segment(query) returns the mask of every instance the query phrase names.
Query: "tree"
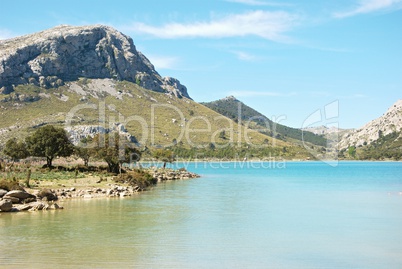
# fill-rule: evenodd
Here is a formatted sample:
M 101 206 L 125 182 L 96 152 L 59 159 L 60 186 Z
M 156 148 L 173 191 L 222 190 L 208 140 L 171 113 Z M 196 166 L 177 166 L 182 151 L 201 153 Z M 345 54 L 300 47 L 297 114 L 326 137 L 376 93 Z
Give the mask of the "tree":
M 172 163 L 176 161 L 174 153 L 172 151 L 165 149 L 159 149 L 155 150 L 153 155 L 155 159 L 162 161 L 164 164 L 163 163 L 163 168 L 166 168 L 166 164 L 168 163 Z
M 108 171 L 112 173 L 121 173 L 121 168 L 122 164 L 126 163 L 135 162 L 139 161 L 141 157 L 141 152 L 137 149 L 131 146 L 128 140 L 121 136 L 117 133 L 112 134 L 99 134 L 95 136 L 93 140 L 95 144 L 96 157 L 103 159 L 108 165 Z
M 19 141 L 15 138 L 11 138 L 13 139 L 10 139 L 6 142 L 5 147 L 3 151 L 6 155 L 10 157 L 13 161 L 14 162 L 18 160 L 27 158 L 29 155 L 26 144 L 22 141 Z
M 356 147 L 352 146 L 351 145 L 348 149 L 348 152 L 349 156 L 355 158 L 356 156 Z
M 84 161 L 84 164 L 87 168 L 89 165 L 89 158 L 95 155 L 94 149 L 87 146 L 86 144 L 93 141 L 92 137 L 87 137 L 82 139 L 81 138 L 80 145 L 74 147 L 74 154 L 76 155 Z
M 26 142 L 28 150 L 31 156 L 42 157 L 46 157 L 47 164 L 46 165 L 48 168 L 52 167 L 52 162 L 55 157 L 66 157 L 70 156 L 73 152 L 74 146 L 69 140 L 67 133 L 63 128 L 50 125 L 47 125 L 40 128 L 31 135 L 26 138 Z

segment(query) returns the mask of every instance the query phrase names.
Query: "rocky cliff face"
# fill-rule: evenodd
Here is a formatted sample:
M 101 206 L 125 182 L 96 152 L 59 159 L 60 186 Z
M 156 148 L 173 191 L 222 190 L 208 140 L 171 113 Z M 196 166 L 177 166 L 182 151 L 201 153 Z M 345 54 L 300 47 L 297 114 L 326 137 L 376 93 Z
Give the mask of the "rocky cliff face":
M 22 84 L 32 84 L 46 88 L 57 87 L 69 81 L 74 81 L 81 77 L 88 78 L 109 78 L 134 82 L 147 89 L 160 92 L 171 92 L 177 96 L 190 98 L 185 87 L 177 79 L 169 78 L 163 78 L 155 71 L 154 67 L 146 57 L 136 49 L 131 38 L 110 27 L 100 25 L 79 27 L 63 25 L 37 33 L 7 40 L 0 41 L 0 93 L 11 93 L 15 86 Z
M 356 147 L 368 144 L 379 139 L 381 135 L 387 135 L 394 132 L 402 132 L 402 100 L 398 100 L 395 104 L 390 107 L 387 112 L 380 117 L 368 123 L 364 126 L 358 130 L 352 131 L 344 135 L 341 139 L 339 145 L 339 149 L 344 149 L 350 146 L 354 146 Z

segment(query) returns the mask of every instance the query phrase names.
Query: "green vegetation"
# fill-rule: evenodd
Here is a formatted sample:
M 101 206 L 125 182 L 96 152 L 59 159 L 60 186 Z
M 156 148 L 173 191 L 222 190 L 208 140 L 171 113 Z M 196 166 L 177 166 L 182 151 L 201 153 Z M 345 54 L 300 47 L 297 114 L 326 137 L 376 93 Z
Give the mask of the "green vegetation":
M 93 139 L 95 146 L 93 149 L 93 153 L 97 158 L 102 159 L 108 164 L 108 171 L 112 173 L 121 173 L 122 172 L 121 168 L 123 163 L 129 163 L 139 161 L 141 157 L 141 152 L 135 148 L 130 145 L 127 140 L 122 137 L 121 138 L 117 132 L 113 134 L 100 134 L 96 135 Z
M 18 161 L 18 160 L 27 158 L 30 154 L 25 143 L 26 142 L 19 141 L 15 138 L 12 138 L 6 142 L 4 150 L 4 154 L 10 157 L 13 161 L 13 162 Z
M 29 152 L 31 156 L 40 157 L 45 157 L 47 162 L 47 167 L 52 167 L 52 162 L 55 157 L 67 157 L 73 154 L 73 144 L 70 142 L 66 132 L 63 128 L 55 127 L 51 125 L 47 125 L 39 128 L 35 133 L 30 136 L 26 137 L 26 144 Z
M 0 180 L 0 189 L 7 190 L 5 191 L 18 190 L 23 190 L 23 188 L 19 185 L 18 181 L 14 179 L 10 181 L 11 180 L 6 180 L 2 179 L 4 180 Z
M 355 158 L 355 157 L 361 160 L 382 160 L 386 159 L 401 160 L 402 158 L 402 132 L 393 132 L 384 136 L 382 132 L 379 135 L 379 139 L 369 144 L 366 143 L 361 146 L 356 148 L 352 146 L 348 149 L 348 154 L 351 148 L 355 148 L 355 155 L 352 154 L 351 157 Z M 349 156 L 345 156 L 345 151 L 341 151 L 339 155 L 342 157 L 346 158 Z
M 168 149 L 156 149 L 153 154 L 153 157 L 157 160 L 159 160 L 163 162 L 163 168 L 166 168 L 166 164 L 175 162 L 176 160 L 174 152 Z M 174 148 L 176 148 L 175 146 Z
M 310 143 L 321 146 L 326 146 L 327 142 L 325 138 L 310 132 L 285 126 L 274 122 L 262 114 L 234 98 L 234 97 L 227 98 L 207 103 L 200 103 L 205 106 L 237 122 L 241 122 L 248 125 L 248 127 L 255 129 L 264 134 L 282 140 L 286 140 L 286 138 L 290 138 Z
M 142 190 L 146 189 L 151 186 L 156 184 L 157 183 L 157 179 L 156 179 L 146 171 L 138 169 L 134 169 L 134 170 L 128 172 L 124 174 L 121 174 L 113 179 L 115 182 L 128 184 L 132 186 L 137 186 Z

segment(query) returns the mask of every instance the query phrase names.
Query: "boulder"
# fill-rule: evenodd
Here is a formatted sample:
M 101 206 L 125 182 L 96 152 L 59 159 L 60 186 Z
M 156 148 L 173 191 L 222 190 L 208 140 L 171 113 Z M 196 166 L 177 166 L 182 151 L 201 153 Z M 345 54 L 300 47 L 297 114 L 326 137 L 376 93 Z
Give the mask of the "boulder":
M 4 196 L 3 199 L 4 200 L 8 200 L 14 204 L 20 203 L 20 199 L 15 197 Z
M 1 200 L 0 203 L 0 211 L 5 212 L 9 212 L 11 211 L 13 206 L 11 201 L 9 200 Z
M 19 190 L 14 190 L 7 192 L 5 195 L 5 197 L 12 197 L 17 198 L 22 201 L 28 198 L 36 198 L 35 196 L 25 191 Z
M 0 198 L 1 198 L 9 191 L 3 190 L 5 189 L 0 189 Z

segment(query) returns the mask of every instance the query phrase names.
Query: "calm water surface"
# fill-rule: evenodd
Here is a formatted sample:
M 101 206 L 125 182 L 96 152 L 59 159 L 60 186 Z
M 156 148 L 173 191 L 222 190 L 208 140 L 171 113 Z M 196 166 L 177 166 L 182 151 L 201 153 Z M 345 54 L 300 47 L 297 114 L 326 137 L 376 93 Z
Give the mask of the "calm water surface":
M 402 268 L 402 163 L 368 162 L 343 162 L 335 168 L 319 162 L 290 162 L 281 164 L 259 163 L 204 163 L 192 164 L 187 168 L 204 176 L 198 179 L 164 183 L 150 191 L 130 198 L 121 198 L 78 200 L 62 202 L 66 210 L 43 212 L 25 212 L 10 214 L 0 213 L 0 268 L 240 268 Z

